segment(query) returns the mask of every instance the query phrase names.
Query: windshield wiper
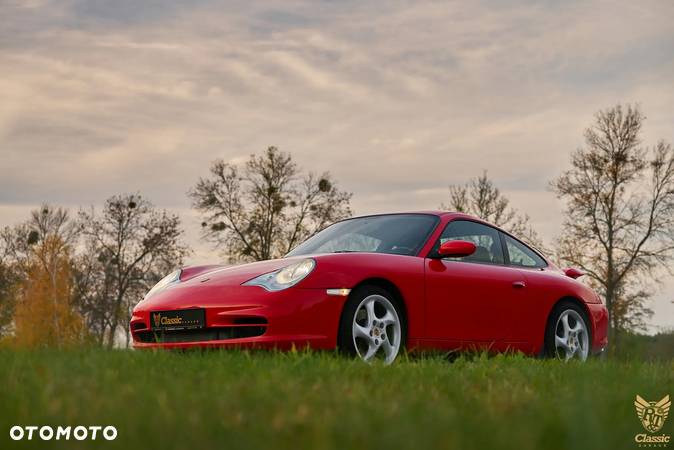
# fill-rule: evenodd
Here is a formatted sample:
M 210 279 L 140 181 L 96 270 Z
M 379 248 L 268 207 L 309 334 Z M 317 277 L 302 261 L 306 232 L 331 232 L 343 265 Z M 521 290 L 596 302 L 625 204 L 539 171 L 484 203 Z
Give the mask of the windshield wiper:
M 337 250 L 330 253 L 353 253 L 358 252 L 360 251 L 354 250 Z

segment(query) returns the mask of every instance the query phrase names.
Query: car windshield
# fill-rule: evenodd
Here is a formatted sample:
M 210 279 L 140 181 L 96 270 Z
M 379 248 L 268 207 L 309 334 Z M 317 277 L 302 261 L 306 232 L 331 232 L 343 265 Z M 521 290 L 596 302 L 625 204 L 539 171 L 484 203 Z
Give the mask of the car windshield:
M 290 252 L 287 256 L 293 256 L 323 253 L 356 252 L 369 252 L 408 255 L 416 255 L 432 232 L 439 220 L 437 216 L 426 214 L 391 214 L 350 219 L 339 222 L 328 227 L 310 238 Z

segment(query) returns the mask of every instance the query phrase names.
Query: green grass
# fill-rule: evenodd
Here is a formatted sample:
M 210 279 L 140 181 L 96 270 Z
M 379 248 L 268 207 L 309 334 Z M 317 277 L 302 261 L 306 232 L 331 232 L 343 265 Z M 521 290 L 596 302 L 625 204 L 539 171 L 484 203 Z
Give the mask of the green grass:
M 137 449 L 349 449 L 353 448 L 480 449 L 496 448 L 529 449 L 567 449 L 635 448 L 634 435 L 643 431 L 632 404 L 636 393 L 652 401 L 674 393 L 674 362 L 591 361 L 586 364 L 565 364 L 516 356 L 463 357 L 451 363 L 441 357 L 405 358 L 392 366 L 369 365 L 325 353 L 204 352 L 186 353 L 84 350 L 61 352 L 22 352 L 4 350 L 0 352 L 0 448 Z M 13 425 L 115 425 L 119 433 L 116 441 L 11 441 L 8 429 Z M 662 431 L 674 434 L 674 418 L 670 418 Z

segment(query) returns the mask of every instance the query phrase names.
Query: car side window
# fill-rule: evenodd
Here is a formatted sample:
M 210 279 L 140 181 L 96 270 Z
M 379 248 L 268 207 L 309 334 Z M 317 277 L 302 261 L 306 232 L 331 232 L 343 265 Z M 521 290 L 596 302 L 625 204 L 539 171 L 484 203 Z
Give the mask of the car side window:
M 451 240 L 462 240 L 471 242 L 476 245 L 476 252 L 466 257 L 458 258 L 448 258 L 446 259 L 470 262 L 476 262 L 498 264 L 504 264 L 504 257 L 500 239 L 497 230 L 488 226 L 475 222 L 464 220 L 454 220 L 447 225 L 434 249 L 436 252 L 440 245 L 445 242 Z
M 533 268 L 538 268 L 547 266 L 547 262 L 535 252 L 524 244 L 516 240 L 509 236 L 504 234 L 503 236 L 505 240 L 507 250 L 509 258 L 510 264 L 515 266 Z

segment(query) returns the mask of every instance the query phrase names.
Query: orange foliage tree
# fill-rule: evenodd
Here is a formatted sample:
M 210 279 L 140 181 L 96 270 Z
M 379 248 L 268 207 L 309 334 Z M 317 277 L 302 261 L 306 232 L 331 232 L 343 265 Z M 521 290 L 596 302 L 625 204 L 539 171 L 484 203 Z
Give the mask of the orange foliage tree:
M 80 343 L 84 340 L 85 330 L 82 318 L 72 304 L 73 282 L 69 247 L 56 236 L 48 236 L 33 247 L 28 262 L 27 277 L 20 286 L 19 297 L 14 314 L 15 334 L 16 345 L 22 347 L 63 347 Z

